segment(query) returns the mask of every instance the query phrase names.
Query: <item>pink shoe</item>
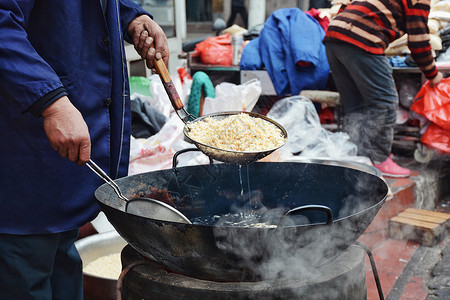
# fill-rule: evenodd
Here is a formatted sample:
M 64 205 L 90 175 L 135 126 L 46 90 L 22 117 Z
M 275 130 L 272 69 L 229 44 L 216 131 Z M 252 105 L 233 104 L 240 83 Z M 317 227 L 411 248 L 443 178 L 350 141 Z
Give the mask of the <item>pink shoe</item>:
M 392 155 L 391 155 L 383 162 L 379 164 L 374 164 L 374 167 L 381 171 L 382 175 L 390 177 L 409 177 L 411 173 L 412 172 L 408 169 L 404 168 L 395 163 L 392 159 Z

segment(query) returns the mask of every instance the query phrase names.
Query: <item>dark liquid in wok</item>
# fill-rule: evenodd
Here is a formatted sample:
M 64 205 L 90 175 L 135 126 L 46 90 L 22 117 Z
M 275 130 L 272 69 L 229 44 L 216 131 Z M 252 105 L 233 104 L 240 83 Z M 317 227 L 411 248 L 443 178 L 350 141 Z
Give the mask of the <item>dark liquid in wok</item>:
M 226 226 L 249 227 L 257 227 L 272 228 L 277 226 L 278 221 L 276 220 L 280 218 L 280 214 L 275 212 L 266 214 L 260 212 L 254 211 L 246 212 L 228 213 L 223 215 L 203 216 L 191 219 L 192 223 L 197 225 L 218 226 Z
M 191 219 L 192 224 L 212 226 L 214 225 L 221 226 L 254 227 L 266 227 L 264 228 L 276 227 L 279 219 L 281 215 L 279 209 L 268 210 L 260 207 L 260 201 L 259 197 L 252 197 L 252 193 L 250 189 L 250 181 L 248 169 L 248 164 L 247 167 L 247 188 L 248 194 L 244 194 L 244 183 L 242 175 L 242 166 L 239 164 L 239 179 L 241 190 L 241 198 L 246 198 L 246 207 L 237 212 L 218 215 L 201 216 Z

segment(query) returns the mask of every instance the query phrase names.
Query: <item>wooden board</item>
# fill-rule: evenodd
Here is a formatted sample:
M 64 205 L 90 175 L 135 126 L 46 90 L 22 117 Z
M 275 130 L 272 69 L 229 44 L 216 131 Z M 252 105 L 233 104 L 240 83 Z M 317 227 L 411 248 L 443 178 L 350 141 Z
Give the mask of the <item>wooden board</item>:
M 326 106 L 327 107 L 335 107 L 341 105 L 340 98 L 340 94 L 337 92 L 332 91 L 314 90 L 302 90 L 299 95 L 305 97 L 309 99 L 313 102 L 318 102 Z
M 389 220 L 389 236 L 394 239 L 416 241 L 426 246 L 433 246 L 440 242 L 449 233 L 450 227 L 450 214 L 426 210 L 411 208 L 409 208 Z

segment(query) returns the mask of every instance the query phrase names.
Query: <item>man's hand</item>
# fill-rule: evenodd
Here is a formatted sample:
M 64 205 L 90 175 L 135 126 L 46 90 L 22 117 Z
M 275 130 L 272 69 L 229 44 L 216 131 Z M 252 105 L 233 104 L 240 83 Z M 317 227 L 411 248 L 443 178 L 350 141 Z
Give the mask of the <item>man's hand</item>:
M 431 80 L 430 81 L 430 85 L 433 87 L 437 86 L 443 78 L 443 74 L 440 72 L 438 72 L 436 76 L 437 77 L 435 77 Z
M 54 150 L 58 151 L 61 156 L 75 162 L 79 165 L 83 165 L 90 160 L 91 146 L 90 137 L 88 128 L 81 114 L 72 104 L 65 95 L 53 103 L 42 112 L 42 116 L 44 117 L 44 129 L 51 146 Z
M 128 27 L 128 34 L 132 37 L 134 46 L 139 55 L 146 60 L 147 68 L 154 69 L 153 60 L 154 58 L 158 59 L 162 58 L 167 67 L 169 59 L 169 52 L 167 38 L 160 26 L 147 15 L 140 15 L 131 22 Z M 154 43 L 154 49 L 152 46 Z

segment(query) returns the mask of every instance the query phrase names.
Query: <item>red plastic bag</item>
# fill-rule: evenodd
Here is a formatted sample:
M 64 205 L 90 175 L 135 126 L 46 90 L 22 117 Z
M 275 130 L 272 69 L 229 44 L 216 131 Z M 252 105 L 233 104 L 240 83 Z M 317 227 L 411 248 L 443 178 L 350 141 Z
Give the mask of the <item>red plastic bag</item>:
M 442 79 L 440 83 L 436 87 L 431 87 L 428 80 L 424 83 L 414 99 L 414 103 L 411 105 L 411 109 L 417 113 L 426 117 L 430 121 L 446 129 L 450 129 L 450 77 Z
M 421 143 L 422 143 L 439 152 L 450 153 L 450 130 L 445 129 L 435 124 L 431 123 L 428 127 L 424 133 L 421 138 Z
M 200 53 L 201 60 L 204 64 L 221 65 L 229 66 L 232 65 L 232 52 L 231 39 L 229 33 L 222 35 L 208 38 L 201 42 L 196 45 L 195 50 Z

